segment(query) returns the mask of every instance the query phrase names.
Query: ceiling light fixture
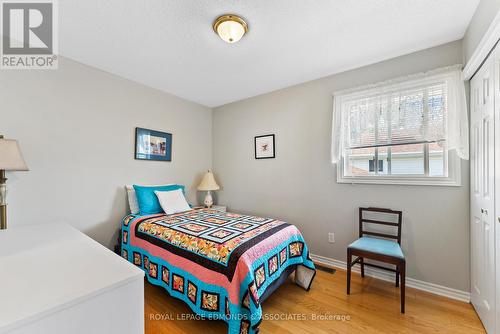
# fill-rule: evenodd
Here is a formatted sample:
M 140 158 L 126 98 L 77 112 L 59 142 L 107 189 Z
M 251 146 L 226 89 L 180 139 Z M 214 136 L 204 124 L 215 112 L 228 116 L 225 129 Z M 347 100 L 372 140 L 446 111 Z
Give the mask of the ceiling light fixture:
M 248 30 L 248 26 L 246 22 L 240 17 L 236 15 L 232 14 L 228 14 L 220 16 L 216 19 L 213 25 L 213 29 L 219 36 L 223 40 L 228 43 L 235 43 L 239 41 L 244 35 Z

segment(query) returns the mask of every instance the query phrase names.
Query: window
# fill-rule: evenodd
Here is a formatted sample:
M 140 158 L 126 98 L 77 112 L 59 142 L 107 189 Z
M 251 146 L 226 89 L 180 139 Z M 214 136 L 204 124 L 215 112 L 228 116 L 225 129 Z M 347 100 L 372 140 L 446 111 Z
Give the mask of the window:
M 457 90 L 463 89 L 463 82 L 458 82 L 454 76 L 447 73 L 436 75 L 423 75 L 419 79 L 401 80 L 387 84 L 380 84 L 373 88 L 334 94 L 334 117 L 332 158 L 338 165 L 338 182 L 353 183 L 379 183 L 445 185 L 460 185 L 460 154 L 468 157 L 468 151 L 457 151 L 457 143 L 462 147 L 468 147 L 468 142 L 464 142 L 457 138 L 457 132 L 463 131 L 460 121 L 464 122 L 463 115 L 456 117 L 457 112 L 463 113 L 467 122 L 465 101 L 456 102 Z M 338 153 L 338 158 L 333 157 L 334 152 Z M 453 117 L 449 117 L 449 113 L 454 113 Z M 458 106 L 465 110 L 457 110 Z
M 374 172 L 375 170 L 375 160 L 373 159 L 369 161 L 369 170 L 370 172 Z M 383 160 L 379 160 L 378 163 L 378 170 L 379 172 L 383 172 Z

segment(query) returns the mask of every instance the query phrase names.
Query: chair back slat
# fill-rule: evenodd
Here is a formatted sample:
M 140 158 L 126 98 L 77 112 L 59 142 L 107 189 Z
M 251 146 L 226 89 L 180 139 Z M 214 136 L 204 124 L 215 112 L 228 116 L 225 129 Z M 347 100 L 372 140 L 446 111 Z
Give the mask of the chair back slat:
M 398 236 L 396 235 L 392 235 L 380 233 L 367 231 L 363 231 L 364 236 L 365 235 L 368 235 L 380 237 L 385 238 L 398 239 Z
M 359 210 L 359 236 L 363 238 L 363 235 L 369 235 L 384 238 L 396 239 L 399 245 L 401 243 L 401 237 L 402 215 L 402 211 L 400 211 L 382 208 L 378 208 L 370 207 L 366 208 L 360 207 Z M 364 223 L 384 225 L 387 226 L 392 226 L 397 228 L 397 233 L 398 234 L 394 235 L 383 233 L 367 231 L 364 228 Z M 365 212 L 373 212 L 377 213 L 388 214 L 397 216 L 397 223 L 393 222 L 385 221 L 377 219 L 373 219 L 365 218 L 364 215 Z
M 399 226 L 398 223 L 386 222 L 378 220 L 367 219 L 363 219 L 363 222 L 370 223 L 378 224 L 383 225 L 395 226 Z

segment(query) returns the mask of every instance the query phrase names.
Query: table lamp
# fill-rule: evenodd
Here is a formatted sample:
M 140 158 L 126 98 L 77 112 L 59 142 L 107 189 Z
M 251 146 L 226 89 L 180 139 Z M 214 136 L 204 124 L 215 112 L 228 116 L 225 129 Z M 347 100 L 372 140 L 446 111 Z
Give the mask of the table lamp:
M 205 174 L 202 180 L 197 189 L 200 191 L 207 191 L 206 198 L 205 196 L 204 203 L 207 208 L 211 208 L 213 204 L 213 200 L 212 198 L 211 191 L 219 190 L 220 188 L 218 184 L 216 182 L 213 174 L 209 169 Z
M 6 197 L 7 193 L 5 171 L 28 171 L 28 168 L 24 160 L 18 143 L 16 140 L 4 139 L 4 137 L 0 135 L 0 229 L 7 229 L 7 208 Z

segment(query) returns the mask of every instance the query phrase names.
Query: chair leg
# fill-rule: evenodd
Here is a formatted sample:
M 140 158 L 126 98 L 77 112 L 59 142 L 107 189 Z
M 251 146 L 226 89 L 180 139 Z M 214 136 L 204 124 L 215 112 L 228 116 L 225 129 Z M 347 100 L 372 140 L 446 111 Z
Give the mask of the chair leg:
M 396 268 L 396 279 L 395 286 L 398 287 L 399 287 L 399 280 L 400 276 L 399 278 L 400 274 L 399 265 L 397 265 Z
M 352 256 L 351 252 L 348 248 L 347 253 L 347 293 L 349 296 L 350 292 L 350 288 L 351 274 Z
M 401 313 L 405 313 L 405 262 L 403 262 L 400 264 L 400 268 L 401 282 L 401 292 L 400 290 L 401 298 Z
M 364 269 L 364 258 L 360 257 L 360 261 L 361 273 L 361 277 L 364 277 L 365 276 Z

